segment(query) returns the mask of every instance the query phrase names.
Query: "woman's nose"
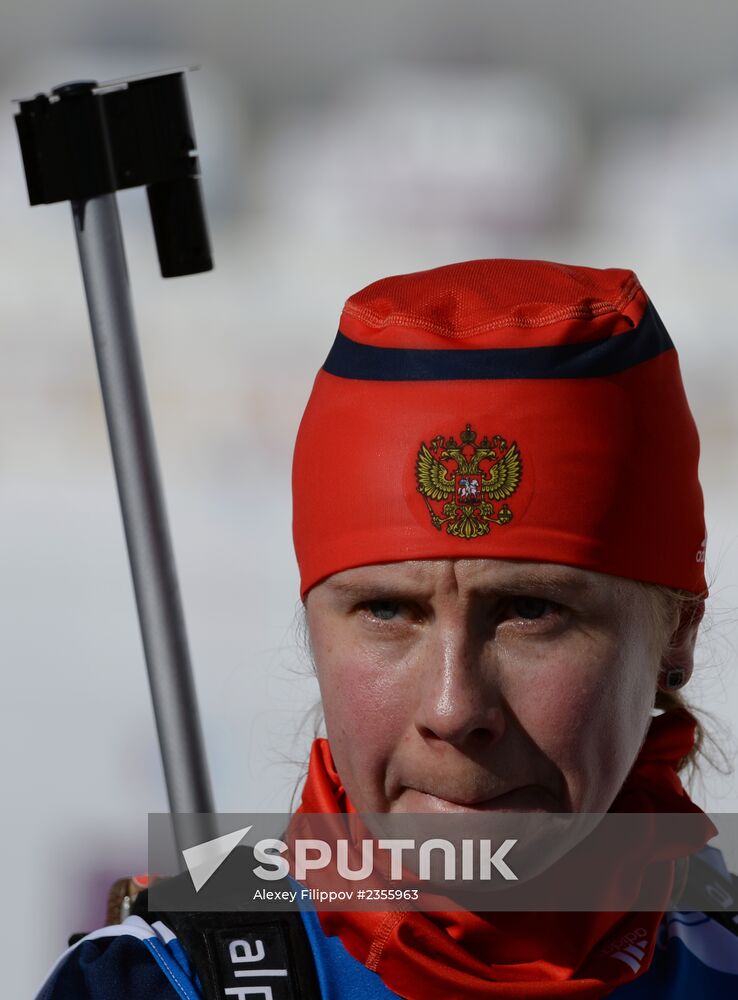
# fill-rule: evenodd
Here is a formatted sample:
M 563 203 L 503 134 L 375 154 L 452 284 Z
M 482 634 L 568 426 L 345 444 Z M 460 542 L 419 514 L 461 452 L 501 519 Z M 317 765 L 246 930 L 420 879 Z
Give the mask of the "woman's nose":
M 505 715 L 496 671 L 484 643 L 475 640 L 468 629 L 458 628 L 441 633 L 423 652 L 425 658 L 420 671 L 416 708 L 416 727 L 424 738 L 446 742 L 458 747 L 470 743 L 476 746 L 493 743 L 500 739 L 505 729 Z

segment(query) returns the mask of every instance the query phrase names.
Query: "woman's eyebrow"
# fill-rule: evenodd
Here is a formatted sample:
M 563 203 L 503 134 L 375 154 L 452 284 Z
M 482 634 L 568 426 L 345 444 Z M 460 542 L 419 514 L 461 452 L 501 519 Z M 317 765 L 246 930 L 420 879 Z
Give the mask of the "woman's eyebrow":
M 346 582 L 330 581 L 328 585 L 329 589 L 338 596 L 354 599 L 365 598 L 370 595 L 379 595 L 390 598 L 395 597 L 423 596 L 427 592 L 427 588 L 420 586 L 418 581 L 396 581 L 388 583 L 375 580 L 368 580 L 364 582 Z
M 532 590 L 561 594 L 578 594 L 592 587 L 592 581 L 586 576 L 576 573 L 551 573 L 544 571 L 538 572 L 534 571 L 519 575 L 512 575 L 500 581 L 484 581 L 474 588 L 475 592 L 483 596 L 492 596 L 496 594 L 524 594 Z

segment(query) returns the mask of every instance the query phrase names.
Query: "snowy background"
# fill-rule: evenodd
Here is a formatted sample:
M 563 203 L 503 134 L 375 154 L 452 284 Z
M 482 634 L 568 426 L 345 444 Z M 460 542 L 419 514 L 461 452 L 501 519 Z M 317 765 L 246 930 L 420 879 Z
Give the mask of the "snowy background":
M 689 695 L 735 733 L 738 714 L 738 323 L 734 296 L 738 275 L 738 9 L 733 3 L 567 0 L 374 0 L 373 5 L 277 0 L 161 0 L 0 3 L 0 11 L 0 451 L 0 736 L 2 740 L 4 905 L 0 910 L 6 996 L 30 997 L 69 934 L 101 923 L 108 886 L 117 876 L 146 868 L 146 814 L 167 809 L 68 205 L 29 208 L 9 102 L 79 77 L 103 79 L 199 63 L 189 82 L 216 264 L 211 274 L 164 281 L 159 276 L 144 193 L 130 190 L 120 197 L 134 297 L 217 803 L 222 811 L 287 810 L 313 732 L 306 713 L 318 698 L 297 635 L 297 578 L 290 541 L 289 463 L 294 433 L 316 371 L 327 354 L 346 295 L 380 276 L 482 256 L 521 256 L 636 269 L 675 340 L 703 442 L 702 479 L 707 499 L 712 614 Z M 736 781 L 707 770 L 697 798 L 714 811 L 738 811 Z

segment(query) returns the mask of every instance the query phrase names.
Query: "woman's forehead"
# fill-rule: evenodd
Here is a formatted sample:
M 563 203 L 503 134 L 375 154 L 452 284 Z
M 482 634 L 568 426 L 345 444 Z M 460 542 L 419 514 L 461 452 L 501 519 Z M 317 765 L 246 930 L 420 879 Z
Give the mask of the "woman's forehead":
M 330 591 L 349 593 L 375 587 L 424 592 L 471 591 L 478 592 L 544 590 L 550 592 L 571 593 L 625 589 L 632 581 L 558 563 L 487 558 L 467 559 L 448 559 L 411 560 L 361 566 L 336 573 L 322 583 Z

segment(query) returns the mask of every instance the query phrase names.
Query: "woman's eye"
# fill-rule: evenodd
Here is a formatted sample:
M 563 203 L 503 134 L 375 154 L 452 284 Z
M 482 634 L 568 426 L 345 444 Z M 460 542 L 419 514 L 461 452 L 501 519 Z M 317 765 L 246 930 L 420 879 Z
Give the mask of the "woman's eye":
M 510 610 L 513 616 L 527 620 L 535 620 L 543 617 L 549 612 L 556 611 L 556 606 L 552 602 L 545 599 L 531 596 L 520 596 L 511 599 L 509 603 Z
M 399 614 L 400 608 L 400 603 L 393 601 L 374 601 L 366 603 L 366 607 L 374 618 L 384 621 L 388 621 L 393 619 Z
M 371 598 L 360 601 L 354 608 L 367 624 L 376 626 L 385 625 L 390 625 L 394 628 L 404 627 L 416 624 L 423 619 L 423 614 L 416 601 L 411 598 Z

